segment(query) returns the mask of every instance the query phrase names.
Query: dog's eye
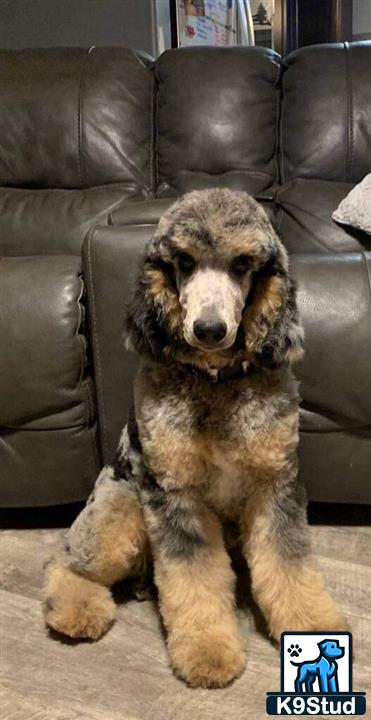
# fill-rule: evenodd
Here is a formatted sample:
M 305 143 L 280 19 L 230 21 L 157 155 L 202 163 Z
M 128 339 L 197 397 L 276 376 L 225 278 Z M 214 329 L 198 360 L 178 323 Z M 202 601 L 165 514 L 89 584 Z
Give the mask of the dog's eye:
M 195 266 L 195 260 L 191 256 L 186 253 L 181 252 L 177 256 L 177 261 L 178 267 L 181 272 L 185 274 L 190 274 L 193 270 Z
M 249 269 L 251 265 L 251 258 L 247 255 L 241 255 L 236 257 L 232 260 L 231 267 L 233 273 L 239 276 L 244 275 Z

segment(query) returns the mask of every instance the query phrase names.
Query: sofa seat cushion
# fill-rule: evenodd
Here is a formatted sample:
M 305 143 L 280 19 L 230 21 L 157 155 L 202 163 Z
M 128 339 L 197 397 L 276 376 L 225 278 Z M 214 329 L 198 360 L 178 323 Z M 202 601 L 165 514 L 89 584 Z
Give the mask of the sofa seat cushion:
M 301 406 L 300 429 L 300 473 L 312 500 L 363 503 L 370 502 L 371 492 L 371 363 L 371 253 L 296 255 L 291 256 L 291 268 L 298 285 L 298 303 L 305 330 L 305 358 L 294 370 L 300 381 Z
M 138 186 L 131 184 L 118 184 L 79 190 L 51 189 L 47 190 L 35 190 L 0 187 L 0 255 L 11 256 L 49 254 L 79 254 L 83 239 L 90 226 L 97 221 L 103 222 L 113 208 L 127 198 L 136 196 L 139 191 Z
M 161 217 L 181 194 L 176 194 L 166 198 L 150 199 L 142 202 L 139 197 L 133 202 L 129 199 L 128 203 L 125 201 L 108 214 L 108 224 L 115 226 L 139 226 L 144 227 L 153 225 L 157 225 Z M 268 194 L 257 194 L 255 197 L 259 203 L 263 206 L 273 224 L 276 225 L 277 219 L 277 215 L 275 211 L 274 196 L 273 192 Z
M 84 499 L 94 481 L 98 466 L 96 452 L 96 416 L 93 385 L 90 373 L 85 333 L 83 295 L 84 291 L 79 258 L 72 256 L 1 258 L 0 263 L 0 333 L 1 341 L 0 364 L 0 465 L 1 469 L 0 506 L 47 505 Z
M 334 210 L 354 186 L 348 183 L 317 180 L 295 179 L 284 184 L 277 192 L 276 201 L 279 210 L 278 223 L 278 229 L 281 237 L 290 252 L 319 253 L 348 252 L 371 249 L 370 237 L 365 233 L 346 227 L 340 227 L 331 217 Z

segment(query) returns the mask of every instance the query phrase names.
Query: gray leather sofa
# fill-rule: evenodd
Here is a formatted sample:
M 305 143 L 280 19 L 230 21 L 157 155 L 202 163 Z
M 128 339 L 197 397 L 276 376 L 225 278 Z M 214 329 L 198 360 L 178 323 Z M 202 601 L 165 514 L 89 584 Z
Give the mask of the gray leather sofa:
M 0 504 L 4 507 L 51 505 L 85 499 L 101 464 L 110 459 L 127 413 L 136 358 L 125 351 L 121 338 L 123 311 L 138 258 L 161 214 L 175 196 L 191 189 L 223 185 L 248 191 L 264 204 L 291 254 L 292 271 L 298 280 L 299 303 L 306 331 L 306 359 L 296 370 L 301 380 L 301 470 L 312 500 L 371 503 L 371 237 L 334 224 L 330 215 L 340 201 L 371 168 L 371 42 L 306 47 L 283 59 L 270 50 L 198 48 L 165 52 L 156 62 L 126 49 L 0 51 Z

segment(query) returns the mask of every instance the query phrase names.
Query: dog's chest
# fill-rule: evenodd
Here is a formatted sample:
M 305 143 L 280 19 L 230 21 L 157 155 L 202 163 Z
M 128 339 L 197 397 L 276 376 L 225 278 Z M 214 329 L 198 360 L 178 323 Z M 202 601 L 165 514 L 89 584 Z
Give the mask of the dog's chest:
M 204 490 L 204 499 L 218 514 L 230 518 L 234 518 L 238 514 L 239 510 L 245 499 L 248 485 L 248 478 L 245 473 L 241 473 L 241 468 L 235 463 L 231 454 L 220 448 L 219 443 L 211 443 L 208 461 L 208 480 Z

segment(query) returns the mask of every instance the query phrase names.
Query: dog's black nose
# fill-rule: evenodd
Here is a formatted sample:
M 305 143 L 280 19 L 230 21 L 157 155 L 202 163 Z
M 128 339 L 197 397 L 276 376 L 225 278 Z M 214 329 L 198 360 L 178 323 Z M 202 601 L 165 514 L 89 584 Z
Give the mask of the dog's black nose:
M 225 322 L 219 321 L 208 321 L 198 320 L 194 322 L 193 329 L 195 337 L 201 342 L 205 343 L 208 345 L 218 345 L 224 338 L 227 331 L 227 326 Z

